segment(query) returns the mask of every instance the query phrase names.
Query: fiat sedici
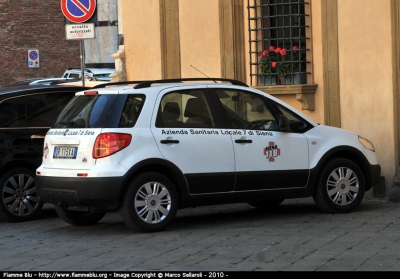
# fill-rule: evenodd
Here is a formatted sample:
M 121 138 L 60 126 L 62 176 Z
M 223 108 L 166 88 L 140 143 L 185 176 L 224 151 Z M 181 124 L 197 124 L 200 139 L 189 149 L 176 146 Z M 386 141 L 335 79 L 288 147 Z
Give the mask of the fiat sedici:
M 380 171 L 373 144 L 361 136 L 341 129 L 320 125 L 278 99 L 252 88 L 239 81 L 223 79 L 179 79 L 110 84 L 77 93 L 74 99 L 67 105 L 46 135 L 43 150 L 43 163 L 37 170 L 36 177 L 38 192 L 41 199 L 54 205 L 59 216 L 68 223 L 79 226 L 95 224 L 108 212 L 118 210 L 126 224 L 131 228 L 146 231 L 160 231 L 170 224 L 179 209 L 193 206 L 228 203 L 245 202 L 255 207 L 267 209 L 278 206 L 284 199 L 313 197 L 319 208 L 329 213 L 344 213 L 354 211 L 362 201 L 365 191 L 369 190 L 378 182 Z

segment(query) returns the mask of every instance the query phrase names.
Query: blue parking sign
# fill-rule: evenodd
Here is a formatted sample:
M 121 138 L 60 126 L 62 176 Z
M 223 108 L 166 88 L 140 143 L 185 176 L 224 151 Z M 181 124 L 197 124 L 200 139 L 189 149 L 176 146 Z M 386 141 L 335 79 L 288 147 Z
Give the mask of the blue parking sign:
M 31 68 L 39 68 L 40 65 L 39 60 L 39 50 L 37 49 L 28 49 L 28 67 Z

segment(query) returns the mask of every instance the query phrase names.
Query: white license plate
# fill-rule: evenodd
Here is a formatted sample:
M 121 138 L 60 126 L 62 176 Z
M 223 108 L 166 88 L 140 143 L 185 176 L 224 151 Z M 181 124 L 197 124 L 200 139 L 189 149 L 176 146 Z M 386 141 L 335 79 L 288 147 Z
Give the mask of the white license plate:
M 54 149 L 53 158 L 60 159 L 76 159 L 77 151 L 77 147 L 55 147 Z

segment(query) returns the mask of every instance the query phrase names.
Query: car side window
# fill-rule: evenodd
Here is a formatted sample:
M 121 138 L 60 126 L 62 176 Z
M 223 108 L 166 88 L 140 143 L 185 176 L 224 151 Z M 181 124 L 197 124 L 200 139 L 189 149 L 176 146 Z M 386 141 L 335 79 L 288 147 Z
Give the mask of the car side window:
M 284 115 L 288 118 L 290 127 L 293 132 L 304 132 L 309 129 L 309 124 L 305 121 L 291 112 L 280 104 L 276 104 L 277 107 L 283 115 Z
M 135 125 L 138 118 L 141 112 L 143 105 L 144 105 L 145 95 L 128 95 L 124 106 L 121 115 L 119 122 L 118 127 L 122 128 L 127 127 L 132 127 Z
M 239 129 L 248 129 L 263 130 L 278 131 L 278 124 L 275 118 L 260 96 L 248 92 L 231 90 L 216 90 L 217 95 L 223 106 L 229 118 L 232 128 Z
M 70 73 L 69 76 L 69 78 L 78 79 L 80 78 L 80 74 L 72 73 Z
M 7 128 L 26 127 L 26 115 L 25 100 L 25 96 L 20 97 L 12 98 L 3 101 L 0 104 L 0 128 Z
M 189 90 L 185 91 L 181 91 L 169 93 L 163 96 L 158 112 L 156 127 L 181 128 L 208 128 L 215 127 L 215 122 L 210 112 L 210 108 L 206 100 L 203 90 Z
M 27 107 L 27 127 L 51 127 L 54 122 L 59 114 L 68 102 L 74 97 L 75 93 L 73 92 L 60 92 L 58 93 L 53 93 L 39 94 L 31 95 L 26 97 Z

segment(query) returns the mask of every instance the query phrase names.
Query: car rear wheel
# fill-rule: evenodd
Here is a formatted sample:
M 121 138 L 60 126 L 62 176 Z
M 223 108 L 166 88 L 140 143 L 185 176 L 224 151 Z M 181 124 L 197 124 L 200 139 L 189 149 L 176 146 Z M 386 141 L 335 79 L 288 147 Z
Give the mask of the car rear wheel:
M 137 229 L 148 232 L 154 232 L 163 230 L 175 217 L 178 207 L 178 197 L 177 192 L 172 182 L 165 176 L 158 173 L 148 172 L 149 173 L 144 173 L 135 178 L 125 193 L 123 201 L 120 209 L 120 213 L 125 223 L 132 229 Z
M 56 211 L 60 218 L 64 220 L 66 222 L 72 225 L 79 226 L 86 226 L 93 225 L 97 223 L 104 217 L 106 213 L 104 212 L 96 212 L 76 211 L 68 210 L 56 205 L 55 207 Z
M 248 202 L 248 204 L 254 207 L 264 209 L 270 209 L 275 208 L 281 204 L 284 200 L 285 199 L 278 199 L 276 200 L 270 200 L 256 201 L 252 201 Z
M 365 181 L 363 173 L 356 163 L 350 160 L 342 158 L 338 158 L 332 160 L 326 164 L 321 173 L 316 190 L 313 197 L 318 207 L 326 212 L 335 213 L 347 213 L 355 210 L 361 202 L 363 198 L 365 190 Z
M 0 217 L 7 221 L 26 221 L 35 218 L 41 211 L 43 203 L 38 196 L 35 180 L 35 172 L 26 168 L 15 168 L 8 171 L 1 177 L 0 182 L 1 201 L 0 204 Z

